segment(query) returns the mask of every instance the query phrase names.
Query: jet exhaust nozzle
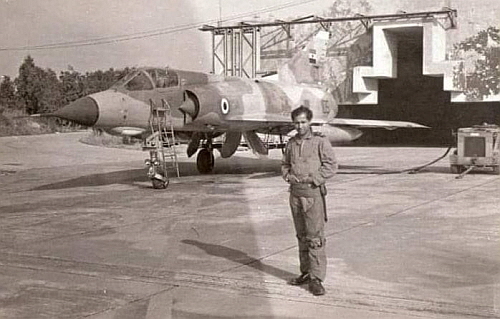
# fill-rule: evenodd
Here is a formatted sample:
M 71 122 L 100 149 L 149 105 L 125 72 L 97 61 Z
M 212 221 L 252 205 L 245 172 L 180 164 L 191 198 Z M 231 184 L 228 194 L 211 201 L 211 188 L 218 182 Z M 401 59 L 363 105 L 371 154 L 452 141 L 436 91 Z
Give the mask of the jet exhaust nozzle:
M 180 111 L 186 115 L 189 115 L 193 121 L 196 118 L 199 112 L 199 105 L 198 101 L 196 97 L 192 92 L 186 91 L 185 94 L 185 100 L 179 108 Z

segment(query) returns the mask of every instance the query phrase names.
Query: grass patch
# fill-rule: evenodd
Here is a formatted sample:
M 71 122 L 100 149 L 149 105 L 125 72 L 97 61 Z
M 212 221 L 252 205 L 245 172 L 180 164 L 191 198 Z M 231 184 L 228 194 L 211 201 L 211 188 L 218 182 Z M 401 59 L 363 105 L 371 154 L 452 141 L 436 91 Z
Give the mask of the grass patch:
M 127 137 L 114 136 L 106 133 L 94 130 L 87 135 L 81 138 L 79 142 L 90 145 L 107 147 L 112 148 L 131 149 L 138 150 L 142 150 L 142 142 L 140 139 Z
M 4 108 L 0 107 L 0 137 L 7 136 L 34 135 L 61 132 L 61 133 L 68 132 L 73 132 L 83 129 L 80 125 L 75 124 L 71 122 L 52 117 L 48 118 L 38 117 L 30 117 L 23 111 Z
M 0 136 L 7 136 L 30 135 L 52 133 L 58 131 L 56 123 L 50 119 L 44 118 L 33 119 L 27 116 L 23 111 L 0 108 Z

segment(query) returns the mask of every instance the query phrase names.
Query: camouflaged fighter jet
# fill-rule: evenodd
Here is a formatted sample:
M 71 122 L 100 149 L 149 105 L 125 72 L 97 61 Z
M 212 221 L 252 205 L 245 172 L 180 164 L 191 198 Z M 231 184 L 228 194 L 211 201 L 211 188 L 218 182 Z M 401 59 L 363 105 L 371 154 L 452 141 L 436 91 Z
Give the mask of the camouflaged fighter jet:
M 334 144 L 352 141 L 362 136 L 361 127 L 382 127 L 393 129 L 398 127 L 417 128 L 425 127 L 414 123 L 405 122 L 347 119 L 336 118 L 338 107 L 332 95 L 317 83 L 318 66 L 308 51 L 301 51 L 279 70 L 277 78 L 269 77 L 250 79 L 223 76 L 164 68 L 141 68 L 134 70 L 107 90 L 87 96 L 75 101 L 51 115 L 73 121 L 86 126 L 103 129 L 111 134 L 146 138 L 152 134 L 150 122 L 152 106 L 166 104 L 170 107 L 170 116 L 168 122 L 172 124 L 176 139 L 189 143 L 187 150 L 189 158 L 198 151 L 197 166 L 201 173 L 210 173 L 214 166 L 213 149 L 218 148 L 222 157 L 226 158 L 233 155 L 242 141 L 242 135 L 246 143 L 256 154 L 267 155 L 268 147 L 257 134 L 270 134 L 280 136 L 290 134 L 293 130 L 290 111 L 301 105 L 309 107 L 314 113 L 313 124 L 314 130 L 323 134 Z M 225 140 L 218 145 L 214 139 L 225 134 Z

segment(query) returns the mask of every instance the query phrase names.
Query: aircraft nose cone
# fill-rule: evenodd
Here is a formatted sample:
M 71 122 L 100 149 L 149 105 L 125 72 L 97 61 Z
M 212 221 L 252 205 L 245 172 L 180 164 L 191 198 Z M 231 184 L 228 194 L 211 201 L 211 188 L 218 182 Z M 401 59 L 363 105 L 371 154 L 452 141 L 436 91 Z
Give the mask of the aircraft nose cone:
M 95 100 L 90 97 L 83 97 L 54 112 L 54 115 L 58 117 L 72 121 L 85 126 L 93 126 L 97 121 L 99 114 L 99 109 L 97 104 Z

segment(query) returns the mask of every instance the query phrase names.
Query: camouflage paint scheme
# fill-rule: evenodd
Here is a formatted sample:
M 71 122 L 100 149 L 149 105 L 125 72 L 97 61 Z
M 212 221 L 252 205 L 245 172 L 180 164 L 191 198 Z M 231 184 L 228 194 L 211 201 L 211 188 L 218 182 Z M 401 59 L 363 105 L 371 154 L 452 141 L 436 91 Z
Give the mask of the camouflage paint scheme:
M 76 101 L 55 113 L 55 115 L 108 131 L 113 134 L 132 135 L 146 135 L 149 129 L 150 103 L 161 105 L 162 98 L 171 105 L 174 130 L 183 133 L 202 132 L 216 135 L 229 131 L 255 131 L 260 133 L 287 134 L 292 130 L 290 111 L 301 105 L 307 105 L 314 113 L 314 124 L 325 124 L 337 114 L 337 105 L 331 95 L 320 87 L 304 84 L 291 84 L 261 79 L 245 79 L 233 77 L 224 77 L 207 74 L 168 69 L 140 68 L 116 84 L 108 90 L 93 94 Z M 169 75 L 178 77 L 177 84 L 169 87 L 159 87 L 154 75 L 166 71 Z M 144 80 L 138 88 L 130 84 L 139 78 Z M 86 113 L 96 113 L 88 114 L 86 121 L 82 121 Z M 95 110 L 91 110 L 90 105 L 94 105 Z
M 383 127 L 387 128 L 406 127 L 423 127 L 417 124 L 405 122 L 346 119 L 336 119 L 338 107 L 332 95 L 317 84 L 296 83 L 296 79 L 280 80 L 280 81 L 263 78 L 257 79 L 246 79 L 235 77 L 225 77 L 203 73 L 169 69 L 153 68 L 138 68 L 107 90 L 84 97 L 55 112 L 53 115 L 74 121 L 84 125 L 102 129 L 112 134 L 145 137 L 150 133 L 149 122 L 151 103 L 158 106 L 165 100 L 171 107 L 172 123 L 177 136 L 182 140 L 189 141 L 195 132 L 202 132 L 201 139 L 213 138 L 228 132 L 238 132 L 260 144 L 256 133 L 283 135 L 289 134 L 293 129 L 290 115 L 292 110 L 301 105 L 309 107 L 314 113 L 313 124 L 316 130 L 327 136 L 332 144 L 349 142 L 361 136 L 360 127 Z M 251 143 L 255 152 L 263 154 L 267 153 L 263 148 Z M 231 140 L 237 140 L 234 133 Z
M 51 115 L 71 120 L 84 125 L 102 129 L 112 134 L 148 137 L 150 133 L 150 118 L 152 106 L 162 107 L 165 100 L 171 111 L 171 118 L 166 121 L 172 123 L 176 138 L 189 142 L 188 156 L 193 155 L 199 149 L 201 140 L 207 141 L 201 146 L 211 152 L 214 147 L 213 138 L 225 134 L 225 141 L 220 149 L 222 157 L 229 157 L 235 152 L 243 136 L 254 152 L 266 155 L 268 148 L 256 133 L 283 135 L 293 133 L 291 111 L 301 105 L 310 108 L 314 114 L 312 122 L 313 127 L 325 135 L 332 144 L 349 142 L 361 136 L 360 127 L 380 127 L 389 128 L 406 127 L 417 128 L 424 127 L 415 123 L 367 120 L 336 119 L 338 107 L 333 95 L 324 88 L 319 81 L 323 59 L 326 53 L 326 45 L 330 35 L 325 31 L 319 31 L 314 37 L 305 50 L 298 51 L 288 62 L 282 65 L 275 76 L 252 79 L 233 77 L 226 77 L 210 74 L 163 68 L 141 68 L 134 70 L 106 91 L 90 95 L 77 100 Z M 209 156 L 205 152 L 206 162 L 210 162 Z M 311 52 L 315 52 L 314 59 L 311 59 Z

